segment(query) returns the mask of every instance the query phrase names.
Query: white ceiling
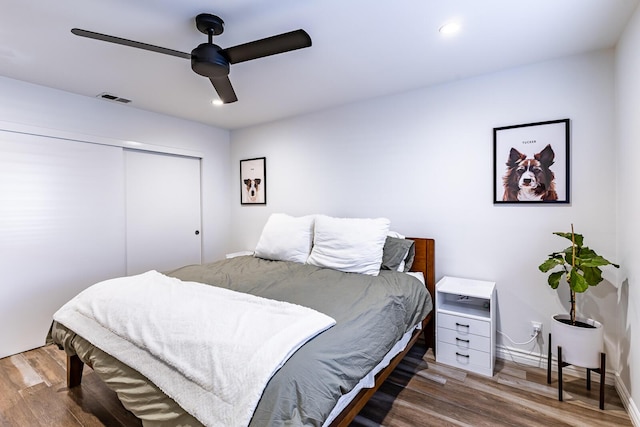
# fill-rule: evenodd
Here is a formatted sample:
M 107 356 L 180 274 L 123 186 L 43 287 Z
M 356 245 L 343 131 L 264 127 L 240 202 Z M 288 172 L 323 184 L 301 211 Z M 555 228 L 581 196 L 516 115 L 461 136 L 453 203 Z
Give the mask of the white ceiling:
M 92 97 L 105 91 L 134 101 L 120 108 L 139 108 L 210 124 L 224 129 L 234 129 L 358 101 L 553 58 L 614 46 L 640 0 L 348 0 L 221 0 L 214 2 L 202 0 L 0 0 L 0 75 Z M 210 105 L 215 93 L 209 81 L 193 72 L 188 60 L 75 36 L 69 31 L 75 27 L 187 52 L 206 40 L 206 36 L 196 30 L 193 17 L 202 12 L 217 14 L 225 21 L 225 31 L 213 41 L 224 48 L 300 28 L 310 33 L 313 47 L 233 65 L 229 76 L 240 101 L 219 107 Z M 437 31 L 443 22 L 457 19 L 464 28 L 455 37 L 444 37 Z

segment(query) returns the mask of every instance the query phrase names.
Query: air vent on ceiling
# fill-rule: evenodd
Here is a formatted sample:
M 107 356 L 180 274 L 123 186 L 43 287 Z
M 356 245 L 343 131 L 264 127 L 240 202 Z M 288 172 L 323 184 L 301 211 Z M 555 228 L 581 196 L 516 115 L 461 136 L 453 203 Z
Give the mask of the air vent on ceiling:
M 126 104 L 131 102 L 131 100 L 124 98 L 119 97 L 115 95 L 108 93 L 104 92 L 99 94 L 96 97 L 108 100 L 122 103 Z

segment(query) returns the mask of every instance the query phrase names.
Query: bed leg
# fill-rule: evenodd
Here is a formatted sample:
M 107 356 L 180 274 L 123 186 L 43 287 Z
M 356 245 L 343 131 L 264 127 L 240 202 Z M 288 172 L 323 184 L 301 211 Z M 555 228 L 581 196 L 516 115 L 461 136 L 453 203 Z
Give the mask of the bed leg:
M 430 348 L 432 348 L 435 355 L 435 333 L 434 322 L 432 318 L 431 320 L 423 324 L 423 333 L 427 350 Z
M 72 355 L 74 356 L 67 355 L 67 387 L 72 388 L 80 385 L 81 384 L 83 368 L 84 364 L 77 355 Z

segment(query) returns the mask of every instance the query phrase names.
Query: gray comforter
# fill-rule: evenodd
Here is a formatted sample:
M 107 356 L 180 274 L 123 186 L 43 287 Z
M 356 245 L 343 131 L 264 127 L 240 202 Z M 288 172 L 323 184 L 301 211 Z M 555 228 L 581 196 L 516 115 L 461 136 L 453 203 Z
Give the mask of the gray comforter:
M 270 380 L 253 416 L 250 426 L 322 425 L 340 397 L 350 391 L 384 356 L 403 335 L 426 316 L 433 307 L 428 291 L 420 281 L 404 273 L 383 271 L 376 277 L 342 272 L 289 262 L 269 261 L 252 257 L 238 257 L 209 264 L 184 267 L 166 274 L 183 280 L 200 282 L 309 307 L 333 317 L 337 322 L 335 326 L 314 338 L 298 350 Z M 69 347 L 73 341 L 63 326 L 53 324 L 51 340 Z M 152 412 L 149 408 L 137 410 L 136 402 L 123 403 L 144 420 L 144 413 Z M 102 378 L 110 385 L 109 378 Z M 66 348 L 72 355 L 74 350 Z M 174 408 L 170 412 L 180 412 Z

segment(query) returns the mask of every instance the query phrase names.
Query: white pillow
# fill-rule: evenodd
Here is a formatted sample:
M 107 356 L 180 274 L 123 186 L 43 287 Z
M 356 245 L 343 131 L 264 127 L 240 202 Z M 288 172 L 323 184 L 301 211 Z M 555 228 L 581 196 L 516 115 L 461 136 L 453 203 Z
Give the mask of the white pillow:
M 307 263 L 316 266 L 330 268 L 341 271 L 359 273 L 377 276 L 381 267 L 383 249 L 390 224 L 389 220 L 385 218 L 368 219 L 362 218 L 336 218 L 320 215 L 315 219 L 314 244 Z
M 284 261 L 291 261 L 301 263 L 305 263 L 311 251 L 313 235 L 314 216 L 294 217 L 280 213 L 274 213 L 269 218 L 264 227 L 255 251 L 254 256 L 266 259 Z
M 391 237 L 402 239 L 405 239 L 406 237 L 395 231 L 389 231 L 387 235 Z

